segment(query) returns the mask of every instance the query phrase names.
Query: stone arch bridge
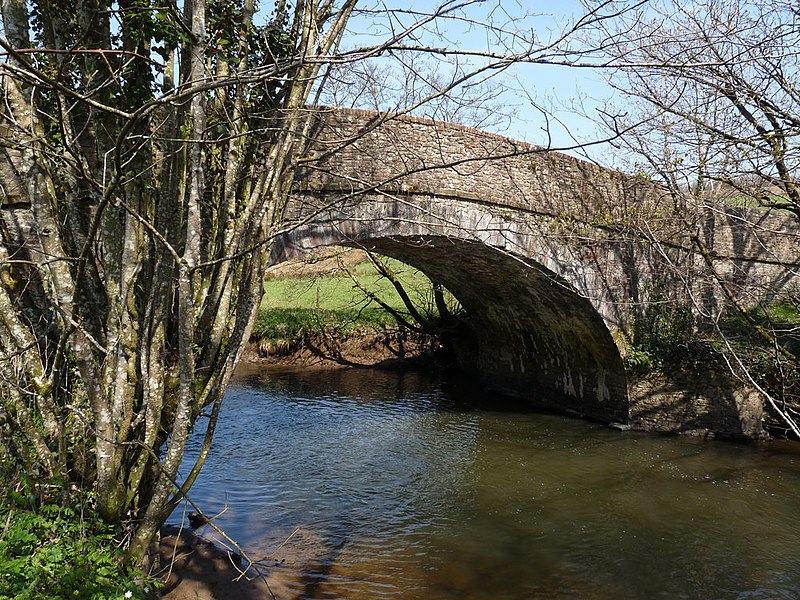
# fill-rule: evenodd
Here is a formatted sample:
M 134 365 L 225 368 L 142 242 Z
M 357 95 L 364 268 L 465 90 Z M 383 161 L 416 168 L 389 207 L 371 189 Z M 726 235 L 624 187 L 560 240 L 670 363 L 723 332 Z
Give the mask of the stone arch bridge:
M 559 153 L 467 127 L 410 117 L 390 118 L 375 112 L 332 109 L 321 111 L 311 134 L 312 147 L 298 174 L 287 214 L 297 226 L 276 242 L 272 262 L 278 262 L 323 245 L 361 246 L 417 267 L 450 290 L 467 310 L 471 332 L 456 341 L 456 354 L 463 366 L 477 373 L 488 388 L 607 421 L 634 422 L 635 426 L 652 429 L 727 430 L 735 435 L 760 426 L 758 410 L 744 408 L 740 397 L 729 397 L 732 410 L 719 415 L 694 396 L 689 416 L 674 418 L 664 403 L 688 401 L 676 388 L 673 395 L 638 389 L 627 380 L 621 356 L 635 319 L 667 299 L 692 299 L 708 309 L 724 298 L 695 248 L 704 243 L 720 276 L 748 303 L 776 296 L 792 283 L 794 274 L 781 265 L 800 256 L 790 220 L 780 214 L 733 209 L 721 211 L 695 209 L 645 178 L 628 176 Z

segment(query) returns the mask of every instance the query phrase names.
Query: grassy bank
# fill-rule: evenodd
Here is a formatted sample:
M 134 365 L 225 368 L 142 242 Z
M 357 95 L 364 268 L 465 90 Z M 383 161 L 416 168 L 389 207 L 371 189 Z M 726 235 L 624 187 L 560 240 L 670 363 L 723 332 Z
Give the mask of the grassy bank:
M 376 298 L 409 320 L 414 321 L 391 281 L 379 274 L 363 254 L 354 255 L 348 252 L 343 258 L 337 257 L 285 267 L 264 282 L 265 293 L 253 331 L 251 341 L 262 346 L 293 348 L 301 344 L 307 337 L 333 334 L 345 338 L 357 331 L 366 330 L 392 332 L 399 328 L 397 319 L 378 302 Z M 420 271 L 389 258 L 386 263 L 420 311 L 426 315 L 435 314 L 431 281 Z

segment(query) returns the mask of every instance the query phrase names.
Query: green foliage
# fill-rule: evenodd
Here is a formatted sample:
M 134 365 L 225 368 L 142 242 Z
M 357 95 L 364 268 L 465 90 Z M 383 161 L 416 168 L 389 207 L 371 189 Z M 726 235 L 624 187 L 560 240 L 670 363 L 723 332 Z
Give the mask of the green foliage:
M 294 49 L 295 41 L 291 34 L 288 13 L 284 13 L 280 19 L 270 21 L 265 25 L 255 25 L 246 17 L 244 2 L 239 0 L 232 2 L 213 2 L 208 5 L 207 26 L 210 45 L 216 55 L 222 56 L 234 66 L 238 65 L 243 57 L 237 55 L 236 51 L 243 40 L 249 53 L 248 59 L 252 65 L 261 65 L 274 63 L 291 55 Z
M 124 598 L 145 598 L 146 590 L 135 583 L 142 575 L 126 566 L 118 538 L 119 532 L 112 526 L 102 522 L 91 508 L 91 494 L 66 493 L 59 484 L 33 485 L 26 481 L 14 481 L 19 475 L 12 461 L 0 449 L 0 482 L 4 485 L 0 499 L 0 600 L 70 599 L 85 600 L 120 600 Z M 151 582 L 146 586 L 148 591 L 155 585 Z
M 759 346 L 764 346 L 764 341 L 756 332 L 749 319 L 773 336 L 777 344 L 781 346 L 796 357 L 800 357 L 800 310 L 794 302 L 780 302 L 767 306 L 759 306 L 751 308 L 746 316 L 736 312 L 731 312 L 725 315 L 721 322 L 721 326 L 728 336 L 738 345 L 745 344 Z
M 775 344 L 770 344 L 758 333 L 749 319 L 771 334 L 776 342 L 796 357 L 800 351 L 800 311 L 796 302 L 784 302 L 752 308 L 746 315 L 733 311 L 724 314 L 718 323 L 726 342 L 719 337 L 716 327 L 710 324 L 696 323 L 689 308 L 667 302 L 655 302 L 639 318 L 630 347 L 624 358 L 625 367 L 629 373 L 641 375 L 656 369 L 694 369 L 724 372 L 732 367 L 739 374 L 743 368 L 754 381 L 781 405 L 783 411 L 800 415 L 800 363 L 779 351 Z M 771 414 L 765 423 L 773 435 L 790 435 L 782 420 Z
M 652 302 L 635 323 L 631 347 L 624 357 L 625 368 L 630 372 L 641 373 L 675 363 L 707 358 L 708 350 L 696 337 L 693 315 L 687 306 L 666 302 Z
M 209 52 L 214 62 L 223 61 L 235 69 L 241 67 L 245 58 L 250 68 L 256 68 L 268 65 L 278 65 L 283 60 L 293 55 L 297 41 L 289 22 L 289 13 L 285 12 L 263 25 L 254 23 L 247 15 L 242 0 L 231 2 L 213 2 L 208 5 L 207 25 Z M 283 77 L 276 72 L 276 76 L 267 78 L 254 85 L 241 86 L 239 93 L 246 93 L 249 109 L 247 118 L 253 121 L 270 116 L 270 110 L 275 108 L 279 89 L 284 84 Z
M 753 307 L 748 313 L 748 317 L 773 337 L 774 343 L 767 343 L 764 338 L 757 334 L 753 326 L 743 314 L 733 313 L 725 315 L 720 324 L 733 350 L 751 377 L 781 405 L 781 410 L 792 414 L 797 418 L 800 414 L 800 334 L 800 311 L 796 298 L 766 306 Z M 767 426 L 774 435 L 790 435 L 782 420 L 778 418 L 768 419 Z M 779 352 L 781 346 L 787 353 Z
M 633 347 L 629 349 L 625 355 L 623 360 L 626 371 L 636 373 L 644 373 L 655 369 L 654 358 L 649 351 Z
M 0 600 L 28 600 L 50 598 L 70 598 L 92 600 L 143 598 L 145 592 L 135 584 L 135 573 L 123 567 L 123 554 L 114 541 L 114 532 L 94 517 L 88 522 L 73 510 L 53 505 L 45 505 L 34 511 L 19 508 L 0 512 L 0 518 L 9 519 L 9 527 L 3 534 L 0 546 Z

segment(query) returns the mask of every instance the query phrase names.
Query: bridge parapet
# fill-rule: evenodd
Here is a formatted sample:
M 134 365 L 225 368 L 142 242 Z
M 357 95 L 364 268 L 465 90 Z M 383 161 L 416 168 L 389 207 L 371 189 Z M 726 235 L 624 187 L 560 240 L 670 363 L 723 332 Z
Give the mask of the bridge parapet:
M 541 147 L 464 126 L 411 117 L 390 118 L 370 111 L 336 109 L 323 111 L 312 133 L 314 154 L 323 157 L 299 172 L 296 180 L 297 190 L 354 192 L 376 188 L 387 193 L 409 193 L 453 197 L 558 218 L 567 218 L 598 225 L 634 226 L 645 213 L 651 220 L 672 216 L 672 200 L 664 189 L 643 178 L 633 177 Z

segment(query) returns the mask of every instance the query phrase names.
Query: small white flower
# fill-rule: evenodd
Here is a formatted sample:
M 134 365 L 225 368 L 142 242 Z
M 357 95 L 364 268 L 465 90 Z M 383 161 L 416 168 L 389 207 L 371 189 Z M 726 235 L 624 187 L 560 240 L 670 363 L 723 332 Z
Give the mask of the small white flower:
M 127 590 L 124 594 L 124 598 L 127 599 L 129 599 L 133 597 L 133 592 L 129 590 Z

